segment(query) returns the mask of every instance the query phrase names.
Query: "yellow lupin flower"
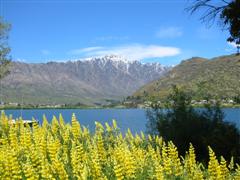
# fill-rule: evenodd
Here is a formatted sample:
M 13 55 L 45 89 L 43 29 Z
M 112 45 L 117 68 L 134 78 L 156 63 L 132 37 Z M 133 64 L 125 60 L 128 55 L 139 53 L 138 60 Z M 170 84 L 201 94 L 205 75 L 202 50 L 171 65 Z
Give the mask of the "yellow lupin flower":
M 52 124 L 51 128 L 54 135 L 57 135 L 57 133 L 59 129 L 59 124 L 57 119 L 56 116 L 53 116 L 52 123 L 50 124 Z
M 151 135 L 150 134 L 148 135 L 148 139 L 151 143 L 152 141 L 153 140 Z
M 117 130 L 118 127 L 117 124 L 116 120 L 111 121 L 113 122 L 113 129 L 116 130 Z
M 184 165 L 185 169 L 191 178 L 193 178 L 195 171 L 197 167 L 196 161 L 195 150 L 192 144 L 190 142 L 190 145 L 188 153 L 185 159 L 185 163 Z
M 39 179 L 39 175 L 35 172 L 35 169 L 31 164 L 29 160 L 23 165 L 23 170 L 25 178 L 29 180 L 34 180 Z
M 139 145 L 143 142 L 142 141 L 141 137 L 137 134 L 136 134 L 134 139 L 134 143 L 137 145 Z
M 90 138 L 90 134 L 89 129 L 84 126 L 83 125 L 83 130 L 82 134 L 85 139 Z
M 13 179 L 21 179 L 21 171 L 19 163 L 17 158 L 17 154 L 14 150 L 10 149 L 12 150 L 9 149 L 7 153 L 8 160 L 9 164 L 8 163 L 10 170 L 10 177 Z
M 31 162 L 31 167 L 35 169 L 33 170 L 37 173 L 40 173 L 41 169 L 41 162 L 39 154 L 41 152 L 37 152 L 39 151 L 33 146 L 32 146 L 29 151 L 29 159 Z
M 123 170 L 123 169 L 120 163 L 119 165 L 117 161 L 115 161 L 114 164 L 114 172 L 117 179 L 118 180 L 123 180 L 124 179 Z
M 18 147 L 18 143 L 16 131 L 16 127 L 12 124 L 10 127 L 9 137 L 10 145 L 12 148 L 16 149 Z
M 229 169 L 228 171 L 227 165 L 225 160 L 221 155 L 220 167 L 222 176 L 224 177 L 222 178 L 227 178 L 229 174 Z
M 217 161 L 214 151 L 210 148 L 212 147 L 208 147 L 209 149 L 209 155 L 210 159 L 208 165 L 208 170 L 210 178 L 211 179 L 215 179 L 220 180 L 218 179 L 223 179 L 221 172 L 221 169 L 219 165 L 218 160 Z
M 91 165 L 92 175 L 94 179 L 100 179 L 102 176 L 101 166 L 99 160 L 99 159 L 96 147 L 94 147 L 91 151 Z
M 59 124 L 61 128 L 64 128 L 65 127 L 65 123 L 62 115 L 61 113 L 59 116 Z
M 157 180 L 164 180 L 163 167 L 157 162 L 155 162 L 155 176 Z
M 55 116 L 50 124 L 44 115 L 42 125 L 34 124 L 31 128 L 20 119 L 14 123 L 11 121 L 11 117 L 6 116 L 3 112 L 0 115 L 0 179 L 6 180 L 19 179 L 41 179 L 45 180 L 62 179 L 77 179 L 84 180 L 91 179 L 95 180 L 118 179 L 150 179 L 154 180 L 171 179 L 188 179 L 199 180 L 208 179 L 212 180 L 231 179 L 236 180 L 240 179 L 240 166 L 234 164 L 233 157 L 228 167 L 223 157 L 218 161 L 212 149 L 209 146 L 209 159 L 208 168 L 197 162 L 194 147 L 190 144 L 189 150 L 185 157 L 181 157 L 181 162 L 178 154 L 177 147 L 171 142 L 164 142 L 162 138 L 156 135 L 152 136 L 143 133 L 133 136 L 130 130 L 125 134 L 121 134 L 114 119 L 112 127 L 106 122 L 104 128 L 101 123 L 96 122 L 96 131 L 92 133 L 85 127 L 82 129 L 74 114 L 72 117 L 72 124 L 65 123 L 63 117 L 59 115 L 59 122 Z
M 195 152 L 194 148 L 190 142 L 189 153 L 189 157 L 190 167 L 195 167 L 196 165 L 196 159 Z
M 45 115 L 43 115 L 43 121 L 42 125 L 43 129 L 47 130 L 49 125 L 49 124 Z
M 95 121 L 95 129 L 96 133 L 100 133 L 100 134 L 104 132 L 104 128 L 102 124 L 99 122 Z
M 44 155 L 45 158 L 47 155 L 47 138 L 45 137 L 46 135 L 45 133 L 39 140 L 39 145 L 38 143 L 39 147 L 38 145 L 39 151 L 42 152 L 40 153 Z
M 146 165 L 146 156 L 147 152 L 143 149 L 138 147 L 138 148 L 134 145 L 130 148 L 132 148 L 131 151 L 137 165 L 141 172 L 143 172 L 144 168 Z
M 144 141 L 145 139 L 145 135 L 141 130 L 140 135 L 141 133 L 141 137 Z
M 130 140 L 130 141 L 134 139 L 134 135 L 133 137 L 131 130 L 128 128 L 126 135 L 126 139 Z
M 107 132 L 111 132 L 112 130 L 111 126 L 106 122 L 105 124 Z
M 161 149 L 163 142 L 163 141 L 162 137 L 156 136 L 155 141 L 157 146 L 158 145 Z
M 117 147 L 116 148 L 114 152 L 113 151 L 114 159 L 114 169 L 115 175 L 117 178 L 118 179 L 124 179 L 124 177 L 127 173 L 129 175 L 131 174 L 130 170 L 131 172 L 131 166 L 129 160 L 128 162 L 126 162 L 130 164 L 126 165 L 125 157 L 126 153 L 126 146 L 122 144 L 121 144 Z M 126 167 L 127 166 L 129 167 Z
M 47 149 L 48 153 L 51 160 L 51 161 L 55 160 L 58 153 L 60 143 L 59 145 L 59 142 L 56 140 L 55 142 L 54 139 L 51 137 L 49 141 L 48 140 Z
M 53 179 L 53 173 L 52 173 L 50 165 L 47 159 L 43 156 L 40 158 L 41 160 L 40 159 L 41 163 L 41 170 L 40 175 L 41 173 L 41 178 L 46 179 Z
M 234 170 L 234 158 L 232 156 L 228 167 L 230 171 Z
M 182 173 L 182 167 L 179 157 L 177 149 L 175 145 L 170 141 L 168 144 L 168 149 L 169 149 L 168 151 L 169 159 L 171 159 L 171 162 L 172 170 L 175 176 L 180 176 Z
M 68 175 L 64 167 L 64 166 L 63 162 L 59 161 L 56 157 L 53 161 L 53 168 L 55 172 L 55 176 L 56 176 L 60 179 L 68 179 Z
M 237 165 L 236 174 L 235 173 L 234 178 L 235 180 L 239 180 L 240 178 L 240 167 L 237 163 L 236 167 Z
M 78 144 L 77 142 L 77 144 L 73 143 L 71 150 L 71 163 L 73 170 L 73 174 L 78 178 L 80 178 L 82 173 L 86 172 L 85 171 L 84 162 L 85 164 L 86 159 L 82 144 Z
M 125 149 L 124 154 L 125 154 L 124 163 L 125 167 L 124 165 L 125 173 L 127 178 L 133 178 L 135 177 L 134 173 L 135 175 L 136 166 L 135 161 L 131 153 L 128 149 Z
M 167 175 L 171 175 L 172 173 L 171 165 L 171 161 L 168 156 L 168 149 L 165 144 L 166 143 L 163 143 L 162 150 L 163 167 L 164 171 Z
M 95 134 L 97 135 L 96 137 L 97 149 L 100 163 L 104 164 L 106 160 L 106 151 L 105 151 L 103 138 L 101 134 Z
M 77 120 L 75 114 L 72 115 L 72 121 L 71 119 L 72 125 L 72 132 L 74 137 L 76 138 L 80 138 L 81 131 L 81 127 L 79 122 Z

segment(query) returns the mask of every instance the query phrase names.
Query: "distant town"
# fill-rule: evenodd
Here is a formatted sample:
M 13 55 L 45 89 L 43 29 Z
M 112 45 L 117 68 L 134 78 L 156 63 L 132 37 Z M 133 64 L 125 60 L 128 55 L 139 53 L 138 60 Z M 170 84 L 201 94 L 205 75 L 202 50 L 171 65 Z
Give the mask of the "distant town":
M 34 108 L 34 109 L 38 108 L 40 109 L 51 108 L 55 109 L 62 108 L 74 108 L 78 109 L 97 108 L 150 108 L 153 103 L 158 103 L 156 104 L 160 105 L 165 103 L 162 101 L 140 101 L 134 100 L 130 99 L 132 100 L 116 101 L 115 101 L 111 103 L 105 104 L 87 105 L 79 103 L 75 104 L 23 104 L 15 102 L 6 102 L 0 101 L 0 109 L 30 109 Z M 213 99 L 209 100 L 203 100 L 205 99 L 201 100 L 191 100 L 191 104 L 196 107 L 201 107 L 208 104 L 215 104 L 218 102 L 220 103 L 222 107 L 240 107 L 240 103 L 239 102 L 232 99 L 223 100 L 219 101 Z

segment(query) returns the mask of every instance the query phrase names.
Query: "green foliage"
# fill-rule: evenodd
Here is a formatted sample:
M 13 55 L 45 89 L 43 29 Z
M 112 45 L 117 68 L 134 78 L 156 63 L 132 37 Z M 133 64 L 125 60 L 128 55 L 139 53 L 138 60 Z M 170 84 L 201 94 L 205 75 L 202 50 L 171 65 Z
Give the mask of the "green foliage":
M 224 115 L 220 108 L 220 103 L 206 105 L 206 107 L 202 109 L 198 110 L 194 109 L 191 104 L 191 97 L 187 93 L 180 89 L 175 86 L 171 94 L 168 99 L 170 103 L 165 104 L 163 108 L 161 104 L 153 104 L 151 109 L 147 111 L 149 133 L 155 133 L 163 137 L 167 141 L 173 141 L 178 148 L 179 149 L 179 153 L 183 155 L 189 146 L 190 141 L 196 149 L 198 155 L 198 159 L 202 161 L 206 162 L 208 157 L 208 151 L 207 146 L 211 146 L 213 148 L 217 155 L 221 154 L 226 159 L 230 160 L 231 156 L 234 156 L 237 161 L 240 161 L 239 157 L 240 155 L 240 134 L 238 130 L 235 125 L 223 121 Z
M 240 104 L 240 94 L 239 94 L 234 97 L 234 101 L 238 104 Z
M 203 10 L 203 12 L 200 18 L 201 21 L 208 24 L 211 23 L 210 26 L 217 18 L 224 25 L 224 29 L 229 31 L 230 35 L 230 36 L 227 40 L 227 41 L 236 43 L 238 49 L 238 53 L 239 55 L 240 43 L 240 0 L 228 0 L 230 1 L 222 0 L 217 1 L 213 0 L 194 0 L 193 4 L 185 9 L 190 12 L 192 14 L 199 10 Z
M 238 45 L 240 45 L 240 0 L 235 0 L 231 2 L 230 2 L 226 8 L 225 7 L 221 14 L 221 19 L 223 19 L 225 25 L 229 26 L 228 27 L 227 29 L 228 29 L 230 33 L 230 38 L 229 36 L 228 41 L 233 42 L 234 42 Z M 238 52 L 239 54 L 239 50 L 240 46 L 238 46 Z
M 4 77 L 5 75 L 9 73 L 8 67 L 10 63 L 11 59 L 9 56 L 10 50 L 10 49 L 7 43 L 8 37 L 8 33 L 10 29 L 10 24 L 4 22 L 2 17 L 0 17 L 0 79 Z

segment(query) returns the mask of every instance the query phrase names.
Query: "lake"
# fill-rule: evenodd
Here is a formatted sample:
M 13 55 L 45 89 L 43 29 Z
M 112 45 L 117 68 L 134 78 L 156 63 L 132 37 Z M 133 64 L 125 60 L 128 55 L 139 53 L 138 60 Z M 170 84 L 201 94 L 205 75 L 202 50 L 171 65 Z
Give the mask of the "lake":
M 18 118 L 21 116 L 25 119 L 30 119 L 34 118 L 42 122 L 42 117 L 45 113 L 45 115 L 50 122 L 53 116 L 57 116 L 61 113 L 65 121 L 70 123 L 72 115 L 74 112 L 81 125 L 88 127 L 93 132 L 95 125 L 95 121 L 98 121 L 104 124 L 106 122 L 112 125 L 112 119 L 116 120 L 122 132 L 126 132 L 129 127 L 133 133 L 139 132 L 141 131 L 146 132 L 146 125 L 147 121 L 146 114 L 146 109 L 28 109 L 26 110 L 5 110 L 6 115 L 12 115 L 14 119 Z M 240 108 L 223 108 L 225 115 L 225 120 L 236 123 L 240 130 Z

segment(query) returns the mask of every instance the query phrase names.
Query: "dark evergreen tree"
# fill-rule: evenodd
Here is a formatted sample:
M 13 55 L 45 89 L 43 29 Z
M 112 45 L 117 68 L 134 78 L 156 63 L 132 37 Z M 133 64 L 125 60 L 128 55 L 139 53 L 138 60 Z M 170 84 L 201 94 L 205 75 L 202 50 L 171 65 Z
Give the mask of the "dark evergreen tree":
M 195 0 L 186 10 L 190 12 L 192 14 L 199 10 L 203 10 L 203 14 L 200 19 L 205 23 L 211 23 L 215 21 L 217 19 L 219 19 L 224 28 L 228 30 L 230 34 L 230 37 L 228 37 L 227 41 L 235 43 L 239 54 L 240 46 L 240 0 L 221 0 L 217 1 L 213 0 Z
M 167 141 L 173 141 L 178 148 L 181 155 L 184 155 L 189 146 L 189 143 L 192 143 L 196 149 L 198 156 L 197 158 L 202 161 L 207 161 L 208 155 L 208 151 L 207 147 L 210 146 L 213 148 L 217 155 L 223 155 L 226 159 L 230 160 L 233 155 L 239 163 L 240 149 L 240 135 L 239 131 L 235 125 L 225 121 L 223 121 L 224 117 L 224 114 L 220 107 L 220 103 L 212 104 L 214 105 L 208 104 L 205 108 L 195 109 L 191 104 L 191 98 L 188 94 L 176 87 L 173 87 L 173 91 L 169 97 L 167 103 L 163 105 L 155 103 L 153 103 L 151 109 L 147 110 L 148 124 L 148 132 L 153 134 L 157 134 L 163 137 Z

